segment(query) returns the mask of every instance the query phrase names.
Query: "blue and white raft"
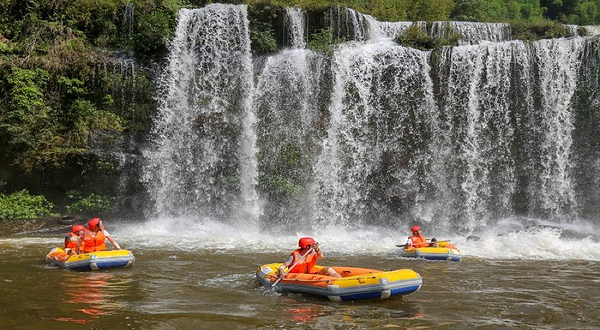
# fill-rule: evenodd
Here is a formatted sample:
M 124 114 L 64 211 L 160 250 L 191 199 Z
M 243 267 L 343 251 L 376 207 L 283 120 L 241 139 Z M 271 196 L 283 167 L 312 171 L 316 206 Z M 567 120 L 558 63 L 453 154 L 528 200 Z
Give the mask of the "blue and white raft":
M 76 255 L 68 255 L 62 248 L 56 247 L 46 256 L 45 261 L 48 263 L 72 270 L 95 270 L 119 268 L 126 268 L 132 266 L 135 261 L 135 258 L 130 250 L 121 250 L 101 251 L 89 253 L 84 253 Z

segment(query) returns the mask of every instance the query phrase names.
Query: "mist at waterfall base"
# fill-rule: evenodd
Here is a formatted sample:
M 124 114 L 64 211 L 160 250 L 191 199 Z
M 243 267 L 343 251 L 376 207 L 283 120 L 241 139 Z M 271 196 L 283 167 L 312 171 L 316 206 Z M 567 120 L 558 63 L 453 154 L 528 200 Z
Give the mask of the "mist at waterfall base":
M 463 36 L 461 46 L 445 49 L 433 65 L 429 53 L 399 46 L 392 41 L 393 36 L 417 22 L 381 22 L 351 10 L 341 9 L 331 21 L 334 34 L 345 33 L 349 41 L 336 48 L 332 59 L 306 49 L 306 21 L 301 10 L 287 9 L 285 22 L 290 47 L 270 56 L 252 57 L 246 7 L 216 4 L 199 9 L 181 11 L 162 85 L 162 102 L 153 132 L 154 142 L 145 152 L 144 179 L 154 204 L 144 225 L 119 224 L 116 233 L 127 238 L 129 231 L 142 236 L 144 244 L 131 240 L 131 245 L 195 250 L 205 248 L 288 251 L 301 236 L 314 236 L 328 250 L 338 253 L 393 253 L 396 244 L 404 244 L 410 225 L 420 223 L 426 236 L 452 240 L 467 255 L 484 258 L 568 259 L 600 260 L 598 214 L 583 215 L 578 211 L 596 202 L 597 190 L 585 190 L 598 181 L 600 158 L 593 146 L 577 145 L 574 100 L 588 40 L 580 37 L 533 42 L 509 41 L 510 31 L 507 24 L 451 23 Z M 258 186 L 268 188 L 259 194 Z

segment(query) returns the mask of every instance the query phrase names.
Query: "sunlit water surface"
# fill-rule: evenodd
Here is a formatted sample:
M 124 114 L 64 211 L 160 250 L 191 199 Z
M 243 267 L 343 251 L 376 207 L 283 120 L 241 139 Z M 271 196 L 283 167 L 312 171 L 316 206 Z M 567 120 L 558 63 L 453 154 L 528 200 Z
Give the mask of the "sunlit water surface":
M 123 247 L 134 251 L 137 263 L 130 269 L 91 272 L 75 272 L 46 265 L 43 261 L 45 254 L 62 240 L 60 230 L 18 233 L 0 238 L 0 329 L 247 329 L 386 329 L 390 328 L 433 329 L 596 329 L 600 327 L 600 246 L 593 226 L 586 229 L 591 235 L 569 234 L 569 228 L 541 228 L 481 236 L 478 241 L 448 236 L 466 254 L 461 262 L 435 262 L 401 259 L 395 246 L 406 238 L 402 233 L 374 228 L 351 232 L 337 229 L 280 236 L 207 221 L 175 220 L 147 222 L 129 225 L 108 223 L 109 229 Z M 341 265 L 383 269 L 410 268 L 422 275 L 423 285 L 419 291 L 407 296 L 377 301 L 333 302 L 305 295 L 270 293 L 257 285 L 254 273 L 260 265 L 283 260 L 301 235 L 314 234 L 327 254 L 323 265 Z

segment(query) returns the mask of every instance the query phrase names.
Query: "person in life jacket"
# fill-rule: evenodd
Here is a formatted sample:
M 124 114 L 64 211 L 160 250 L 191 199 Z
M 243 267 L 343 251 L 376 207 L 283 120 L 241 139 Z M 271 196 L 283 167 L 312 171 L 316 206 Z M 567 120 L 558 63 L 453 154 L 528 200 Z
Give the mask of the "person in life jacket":
M 288 270 L 288 273 L 305 273 L 325 275 L 340 278 L 341 276 L 332 268 L 324 268 L 320 271 L 314 269 L 317 260 L 323 258 L 323 254 L 319 248 L 318 243 L 312 237 L 304 237 L 299 239 L 299 248 L 291 252 L 290 256 L 288 258 L 278 269 L 278 275 L 280 276 L 284 274 L 286 268 L 294 267 Z
M 422 234 L 420 226 L 416 225 L 411 227 L 412 236 L 408 237 L 408 240 L 406 246 L 408 248 L 414 247 L 412 248 L 429 247 L 438 247 L 437 240 L 434 238 L 431 239 L 431 243 L 428 242 Z
M 78 243 L 80 238 L 85 230 L 84 226 L 80 224 L 79 224 L 72 226 L 72 231 L 68 233 L 65 237 L 64 244 L 64 250 L 68 255 L 76 254 Z
M 83 233 L 80 240 L 84 252 L 87 253 L 106 250 L 105 240 L 108 239 L 111 244 L 118 250 L 121 249 L 119 245 L 110 235 L 106 230 L 101 219 L 99 218 L 92 218 L 88 223 L 88 228 Z

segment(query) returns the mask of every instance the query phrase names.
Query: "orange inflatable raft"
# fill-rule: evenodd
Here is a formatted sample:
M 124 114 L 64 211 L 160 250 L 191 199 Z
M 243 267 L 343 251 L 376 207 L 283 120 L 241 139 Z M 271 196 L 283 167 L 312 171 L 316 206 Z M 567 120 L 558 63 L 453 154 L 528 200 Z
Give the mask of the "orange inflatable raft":
M 388 271 L 349 267 L 333 267 L 343 278 L 337 278 L 325 275 L 298 273 L 289 273 L 274 287 L 279 291 L 303 293 L 326 297 L 332 301 L 343 301 L 369 299 L 384 299 L 399 295 L 406 295 L 418 290 L 422 284 L 421 275 L 409 269 L 403 269 Z M 281 263 L 263 265 L 256 272 L 257 280 L 266 287 L 271 287 L 277 279 L 277 270 Z M 323 266 L 315 266 L 315 271 L 321 270 Z

